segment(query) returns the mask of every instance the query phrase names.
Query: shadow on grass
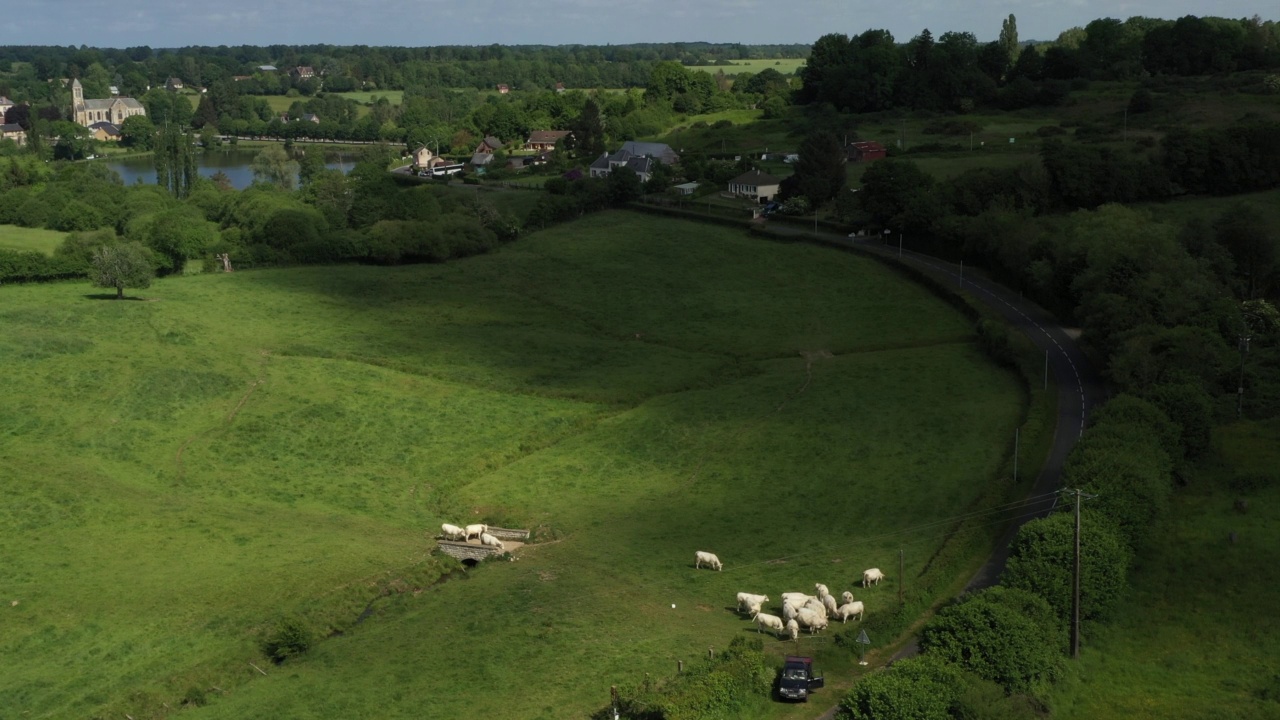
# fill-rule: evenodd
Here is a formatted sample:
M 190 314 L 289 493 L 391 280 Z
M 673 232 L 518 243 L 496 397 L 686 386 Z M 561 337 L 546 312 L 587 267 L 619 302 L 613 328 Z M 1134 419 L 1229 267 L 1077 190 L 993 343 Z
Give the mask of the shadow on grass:
M 99 294 L 87 294 L 83 296 L 85 299 L 96 300 L 114 300 L 137 301 L 148 301 L 147 298 L 136 296 L 131 296 L 117 297 L 117 295 L 113 293 L 103 293 Z

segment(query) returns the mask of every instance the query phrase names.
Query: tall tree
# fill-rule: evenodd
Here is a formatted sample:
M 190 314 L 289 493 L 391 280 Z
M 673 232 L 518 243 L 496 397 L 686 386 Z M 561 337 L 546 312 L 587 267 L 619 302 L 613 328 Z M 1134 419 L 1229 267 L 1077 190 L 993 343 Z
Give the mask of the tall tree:
M 998 42 L 1004 49 L 1011 63 L 1016 61 L 1018 53 L 1018 34 L 1015 15 L 1010 14 L 1007 19 L 1003 21 Z
M 285 190 L 293 190 L 300 169 L 298 163 L 290 158 L 283 148 L 272 143 L 256 155 L 251 165 L 255 181 L 265 181 L 276 185 Z
M 605 152 L 604 119 L 599 106 L 593 97 L 584 104 L 582 111 L 573 125 L 572 129 L 574 134 L 578 157 L 593 159 Z
M 198 176 L 196 159 L 191 146 L 192 142 L 190 137 L 183 133 L 177 124 L 170 123 L 165 126 L 158 137 L 154 158 L 158 185 L 167 189 L 173 196 L 182 198 L 188 195 Z
M 846 180 L 844 152 L 840 140 L 831 132 L 818 132 L 806 137 L 799 149 L 800 158 L 795 167 L 795 173 L 788 179 L 786 196 L 804 195 L 815 208 L 835 197 L 843 188 Z

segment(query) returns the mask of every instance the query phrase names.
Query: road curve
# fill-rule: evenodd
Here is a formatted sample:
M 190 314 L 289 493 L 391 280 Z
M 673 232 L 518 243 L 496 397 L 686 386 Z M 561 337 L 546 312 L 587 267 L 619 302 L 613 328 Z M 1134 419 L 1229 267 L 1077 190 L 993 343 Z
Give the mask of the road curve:
M 848 247 L 869 254 L 892 259 L 926 273 L 938 280 L 967 292 L 972 298 L 993 310 L 1047 354 L 1048 365 L 1057 386 L 1058 411 L 1052 443 L 1040 472 L 1027 494 L 1028 498 L 1044 496 L 1060 488 L 1062 470 L 1067 456 L 1083 433 L 1090 412 L 1104 397 L 1105 389 L 1099 376 L 1071 337 L 1049 312 L 1005 287 L 982 277 L 966 276 L 960 266 L 931 256 L 886 246 L 874 237 L 851 238 L 829 233 L 818 233 L 819 239 L 826 243 Z M 991 586 L 997 583 L 1007 561 L 1010 544 L 1021 525 L 1031 519 L 1047 515 L 1054 507 L 1057 497 L 1046 497 L 1025 507 L 1023 516 L 1014 521 L 987 560 L 965 586 L 966 592 Z M 784 236 L 815 235 L 811 231 L 774 223 L 768 231 Z M 914 638 L 892 658 L 899 659 L 919 654 L 918 644 Z M 833 707 L 821 715 L 819 720 L 832 720 L 837 710 Z

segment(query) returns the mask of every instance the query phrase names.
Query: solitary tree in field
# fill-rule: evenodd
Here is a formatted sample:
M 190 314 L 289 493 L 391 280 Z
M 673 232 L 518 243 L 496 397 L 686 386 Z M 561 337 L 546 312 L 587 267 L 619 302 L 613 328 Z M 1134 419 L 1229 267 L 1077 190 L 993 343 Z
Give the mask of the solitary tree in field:
M 1010 14 L 1007 19 L 1003 21 L 998 42 L 1004 49 L 1008 56 L 1010 62 L 1016 62 L 1018 55 L 1018 34 L 1015 15 Z
M 116 299 L 124 298 L 124 288 L 135 288 L 140 289 L 149 287 L 154 272 L 152 264 L 151 253 L 138 241 L 116 245 L 104 245 L 94 251 L 91 261 L 92 267 L 90 278 L 96 287 L 115 288 L 117 292 Z

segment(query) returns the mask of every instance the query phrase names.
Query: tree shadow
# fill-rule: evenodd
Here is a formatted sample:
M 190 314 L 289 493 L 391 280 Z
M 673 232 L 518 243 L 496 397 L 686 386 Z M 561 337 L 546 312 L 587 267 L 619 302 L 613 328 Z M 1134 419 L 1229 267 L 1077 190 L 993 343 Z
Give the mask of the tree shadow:
M 113 300 L 136 301 L 146 301 L 149 299 L 138 296 L 126 296 L 119 298 L 113 293 L 100 293 L 98 294 L 87 294 L 83 296 L 85 299 L 96 300 Z

